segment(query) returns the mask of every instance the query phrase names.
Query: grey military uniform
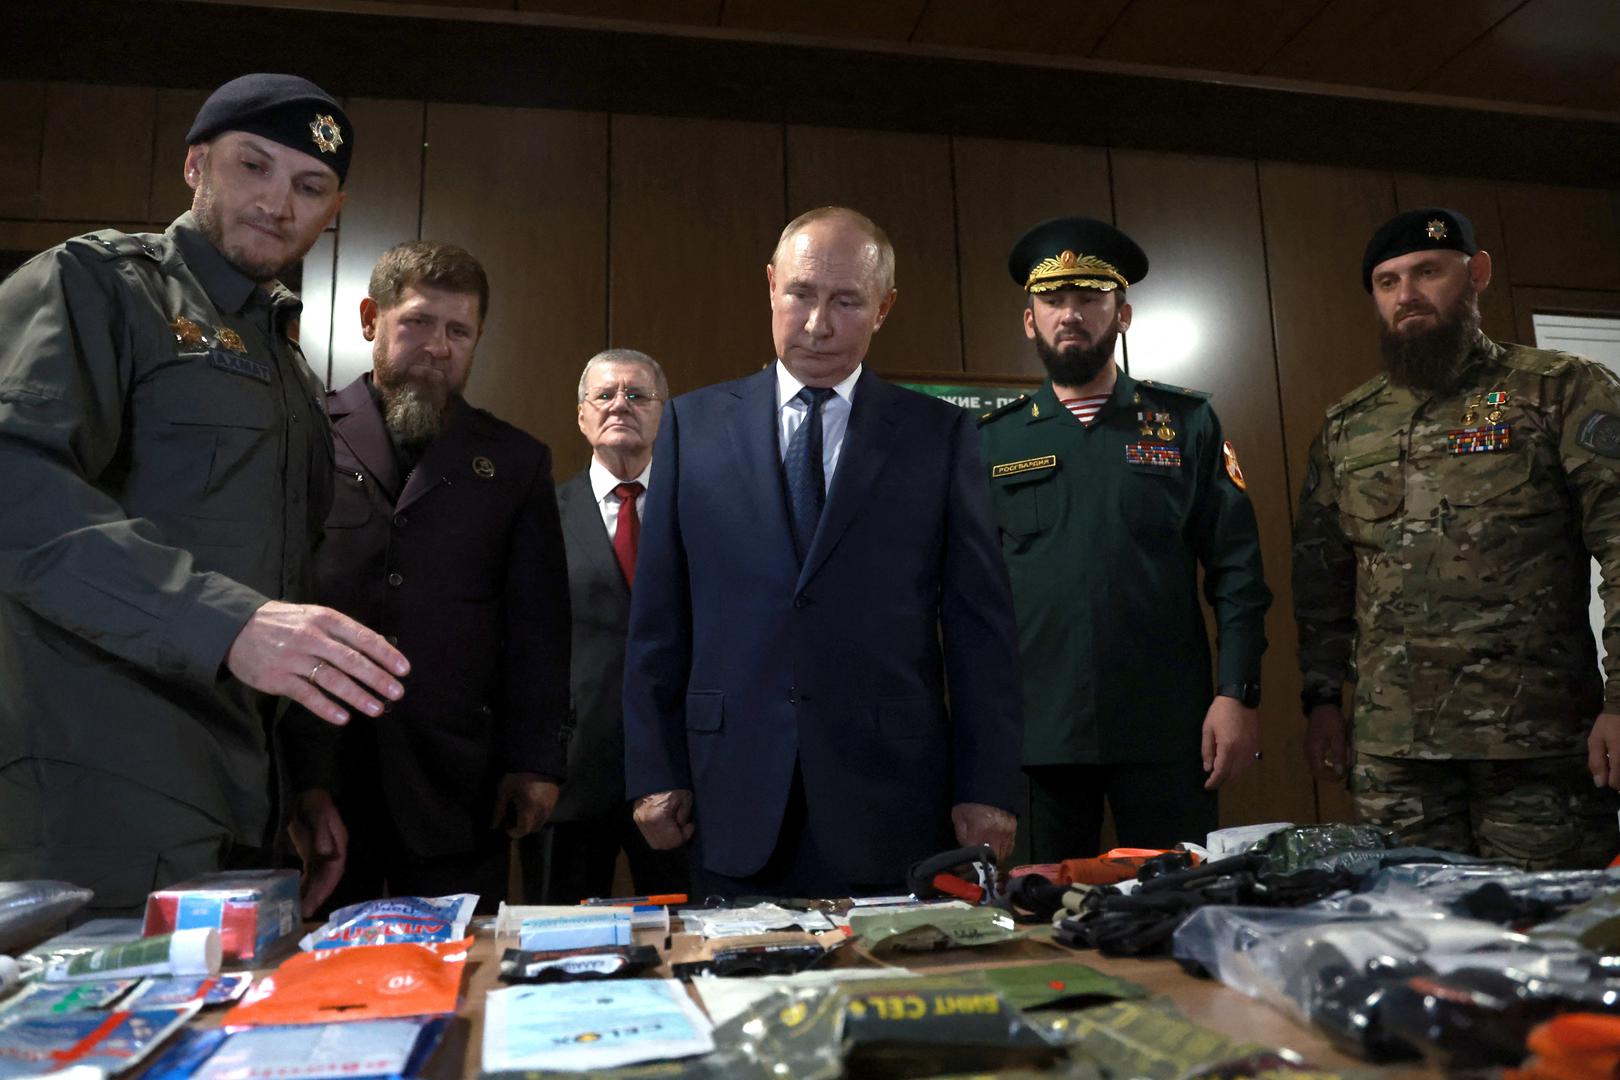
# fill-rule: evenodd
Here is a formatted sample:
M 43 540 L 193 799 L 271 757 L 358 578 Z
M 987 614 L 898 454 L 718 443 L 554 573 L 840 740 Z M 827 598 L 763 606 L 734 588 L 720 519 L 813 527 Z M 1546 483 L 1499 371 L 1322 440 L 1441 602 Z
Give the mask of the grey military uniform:
M 1585 739 L 1599 711 L 1620 709 L 1620 381 L 1604 367 L 1579 357 L 1482 340 L 1467 384 L 1454 394 L 1431 396 L 1374 378 L 1332 407 L 1310 452 L 1295 533 L 1293 592 L 1307 695 L 1333 696 L 1346 680 L 1356 682 L 1352 738 L 1357 757 L 1354 781 L 1364 815 L 1399 804 L 1395 761 L 1488 762 L 1564 759 L 1574 785 L 1555 785 L 1565 821 L 1596 811 L 1584 771 Z M 1602 565 L 1607 676 L 1600 674 L 1588 618 L 1588 552 Z M 1431 815 L 1410 805 L 1398 812 L 1409 819 Z M 1613 816 L 1604 829 L 1612 847 Z
M 65 762 L 158 792 L 198 810 L 244 843 L 260 843 L 268 815 L 266 724 L 273 702 L 230 677 L 222 667 L 231 643 L 252 613 L 269 598 L 304 598 L 311 583 L 311 551 L 329 504 L 332 451 L 321 388 L 289 335 L 301 305 L 284 287 L 267 292 L 230 265 L 202 234 L 188 212 L 161 234 L 90 233 L 37 256 L 0 285 L 0 533 L 0 772 L 40 761 Z M 0 819 L 0 854 L 42 842 Z

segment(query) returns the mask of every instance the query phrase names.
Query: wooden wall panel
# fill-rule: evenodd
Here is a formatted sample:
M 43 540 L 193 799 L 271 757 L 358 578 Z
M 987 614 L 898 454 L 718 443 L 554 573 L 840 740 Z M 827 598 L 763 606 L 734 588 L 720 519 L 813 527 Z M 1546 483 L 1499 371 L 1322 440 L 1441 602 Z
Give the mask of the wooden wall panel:
M 1013 244 L 1031 225 L 1056 216 L 1078 215 L 1113 221 L 1107 153 L 1101 149 L 999 140 L 961 138 L 953 139 L 957 242 L 960 267 L 962 324 L 965 370 L 975 374 L 1016 374 L 1044 377 L 1045 371 L 1023 331 L 1021 313 L 1026 295 L 1007 273 L 1007 256 Z
M 45 83 L 0 82 L 0 142 L 0 218 L 37 218 L 40 210 L 40 164 L 44 132 L 46 89 Z
M 940 136 L 789 126 L 786 132 L 787 218 L 822 205 L 846 205 L 863 212 L 885 230 L 894 245 L 899 296 L 892 314 L 873 341 L 868 359 L 876 371 L 962 371 L 962 349 L 950 149 L 947 138 Z
M 561 481 L 588 461 L 589 452 L 577 430 L 575 386 L 583 362 L 606 344 L 607 261 L 608 122 L 602 113 L 433 105 L 429 106 L 427 166 L 422 221 L 422 237 L 461 244 L 481 260 L 491 280 L 491 308 L 467 393 L 469 399 L 546 442 L 554 450 L 554 478 Z
M 193 191 L 183 179 L 183 164 L 187 149 L 185 137 L 208 94 L 202 91 L 159 89 L 157 93 L 151 169 L 148 192 L 148 215 L 152 221 L 170 221 L 191 207 Z
M 1130 0 L 1097 0 L 1063 9 L 1061 18 L 1053 18 L 1054 7 L 1042 0 L 999 0 L 994 4 L 978 0 L 930 0 L 912 36 L 912 42 L 985 49 L 1014 50 L 1082 56 L 1088 55 Z
M 1310 789 L 1297 781 L 1302 736 L 1297 707 L 1300 680 L 1291 655 L 1293 626 L 1287 576 L 1290 541 L 1289 485 L 1284 460 L 1255 167 L 1251 161 L 1113 150 L 1111 155 L 1118 225 L 1142 246 L 1151 260 L 1149 276 L 1129 291 L 1134 320 L 1126 338 L 1131 375 L 1208 390 L 1226 436 L 1239 451 L 1258 524 L 1267 580 L 1276 596 L 1265 625 L 1271 644 L 1263 669 L 1262 740 L 1265 759 L 1221 792 L 1222 823 L 1228 825 L 1264 820 L 1307 821 L 1315 815 Z
M 333 297 L 335 284 L 337 232 L 328 228 L 321 235 L 302 261 L 298 292 L 304 306 L 300 316 L 297 338 L 306 360 L 315 374 L 331 389 L 342 388 L 333 379 L 331 350 L 334 313 Z
M 400 241 L 418 238 L 423 162 L 424 105 L 420 102 L 352 98 L 345 104 L 359 153 L 353 158 L 345 185 L 346 201 L 338 222 L 331 330 L 331 379 L 338 389 L 372 367 L 371 346 L 361 337 L 358 308 L 366 293 L 371 271 L 379 254 Z
M 722 7 L 721 25 L 733 28 L 818 36 L 906 41 L 927 4 L 926 0 L 891 0 L 874 4 L 871 0 L 822 0 L 814 4 L 785 4 L 777 0 L 726 0 Z
M 666 369 L 674 393 L 744 375 L 771 361 L 773 355 L 765 267 L 787 217 L 784 194 L 782 128 L 777 125 L 622 115 L 611 118 L 610 273 L 609 337 L 612 345 L 641 349 L 657 358 Z
M 1414 4 L 1407 0 L 1333 0 L 1259 69 L 1261 74 L 1315 81 L 1407 91 L 1438 69 L 1449 58 L 1522 4 L 1525 0 L 1474 0 L 1459 4 Z
M 1545 289 L 1529 287 L 1514 287 L 1512 291 L 1513 303 L 1518 319 L 1515 340 L 1528 345 L 1536 344 L 1533 316 L 1538 313 L 1613 317 L 1620 316 L 1620 292 L 1580 290 Z
M 1479 298 L 1485 334 L 1499 341 L 1516 341 L 1513 305 L 1511 295 L 1510 253 L 1506 246 L 1497 199 L 1497 186 L 1486 181 L 1405 174 L 1395 176 L 1397 202 L 1401 211 L 1430 206 L 1446 207 L 1462 212 L 1474 224 L 1477 244 L 1491 255 L 1494 281 Z
M 79 222 L 45 221 L 11 221 L 0 221 L 0 251 L 37 253 L 92 230 L 92 226 Z M 114 228 L 129 232 L 161 231 L 164 226 L 138 221 L 108 221 L 97 224 L 94 228 Z
M 1310 442 L 1321 428 L 1326 407 L 1380 369 L 1372 303 L 1360 284 L 1359 265 L 1368 238 L 1396 210 L 1392 177 L 1367 171 L 1262 162 L 1259 166 L 1261 202 L 1275 336 L 1285 456 L 1288 465 L 1290 518 Z M 1339 784 L 1315 784 L 1318 821 L 1351 820 L 1349 797 Z M 1291 658 L 1296 645 L 1291 626 L 1289 636 L 1272 644 L 1278 656 Z M 1287 763 L 1304 779 L 1303 761 L 1297 756 Z
M 1219 71 L 1254 72 L 1324 8 L 1327 0 L 1229 0 L 1223 3 L 1208 3 L 1197 0 L 1133 0 L 1110 28 L 1091 55 L 1099 59 Z
M 1620 191 L 1571 188 L 1524 184 L 1502 184 L 1499 189 L 1499 201 L 1508 250 L 1512 257 L 1512 285 L 1605 290 L 1620 289 Z
M 144 88 L 52 83 L 47 86 L 40 180 L 40 213 L 43 218 L 99 223 L 111 219 L 146 219 L 156 108 L 156 91 Z

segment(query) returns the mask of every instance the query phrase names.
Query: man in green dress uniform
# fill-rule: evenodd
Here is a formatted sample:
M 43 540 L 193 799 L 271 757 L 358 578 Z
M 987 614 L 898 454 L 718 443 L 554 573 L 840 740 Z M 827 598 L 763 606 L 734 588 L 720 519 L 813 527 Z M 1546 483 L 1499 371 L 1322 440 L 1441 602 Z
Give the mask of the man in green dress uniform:
M 1105 798 L 1113 813 L 1121 845 L 1162 848 L 1203 837 L 1218 826 L 1216 791 L 1258 758 L 1258 686 L 1269 592 L 1263 580 L 1256 524 L 1236 455 L 1204 393 L 1131 378 L 1114 363 L 1115 344 L 1132 319 L 1125 289 L 1146 275 L 1149 260 L 1129 237 L 1102 221 L 1063 217 L 1034 226 L 1011 250 L 1009 272 L 1028 294 L 1023 323 L 1050 375 L 1038 391 L 982 416 L 981 434 L 1004 556 L 1012 579 L 1022 655 L 1026 718 L 1023 757 L 1030 793 L 1023 824 L 1033 862 L 1097 854 Z M 1218 660 L 1213 668 L 1198 593 L 1200 565 L 1219 635 Z

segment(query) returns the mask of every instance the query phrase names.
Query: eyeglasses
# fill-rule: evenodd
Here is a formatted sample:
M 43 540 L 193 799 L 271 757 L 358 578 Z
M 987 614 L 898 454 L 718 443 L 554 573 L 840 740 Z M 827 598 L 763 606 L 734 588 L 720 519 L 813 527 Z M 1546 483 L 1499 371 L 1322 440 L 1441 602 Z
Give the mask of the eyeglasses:
M 637 387 L 626 387 L 614 389 L 602 389 L 588 392 L 583 400 L 599 410 L 607 410 L 622 395 L 627 405 L 633 408 L 652 408 L 661 400 L 656 394 Z

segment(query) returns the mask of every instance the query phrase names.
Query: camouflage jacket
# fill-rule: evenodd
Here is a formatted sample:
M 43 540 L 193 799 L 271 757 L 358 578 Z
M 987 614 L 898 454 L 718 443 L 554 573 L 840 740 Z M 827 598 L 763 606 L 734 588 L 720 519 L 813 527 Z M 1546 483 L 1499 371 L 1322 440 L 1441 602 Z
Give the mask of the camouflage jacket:
M 1472 759 L 1537 757 L 1584 753 L 1584 738 L 1599 710 L 1620 711 L 1620 381 L 1603 366 L 1577 356 L 1484 341 L 1466 387 L 1448 396 L 1424 396 L 1376 377 L 1333 405 L 1310 451 L 1293 540 L 1293 590 L 1305 691 L 1339 692 L 1345 680 L 1356 681 L 1353 738 L 1357 750 L 1386 756 Z M 1602 564 L 1607 674 L 1606 692 L 1589 622 L 1589 551 Z

